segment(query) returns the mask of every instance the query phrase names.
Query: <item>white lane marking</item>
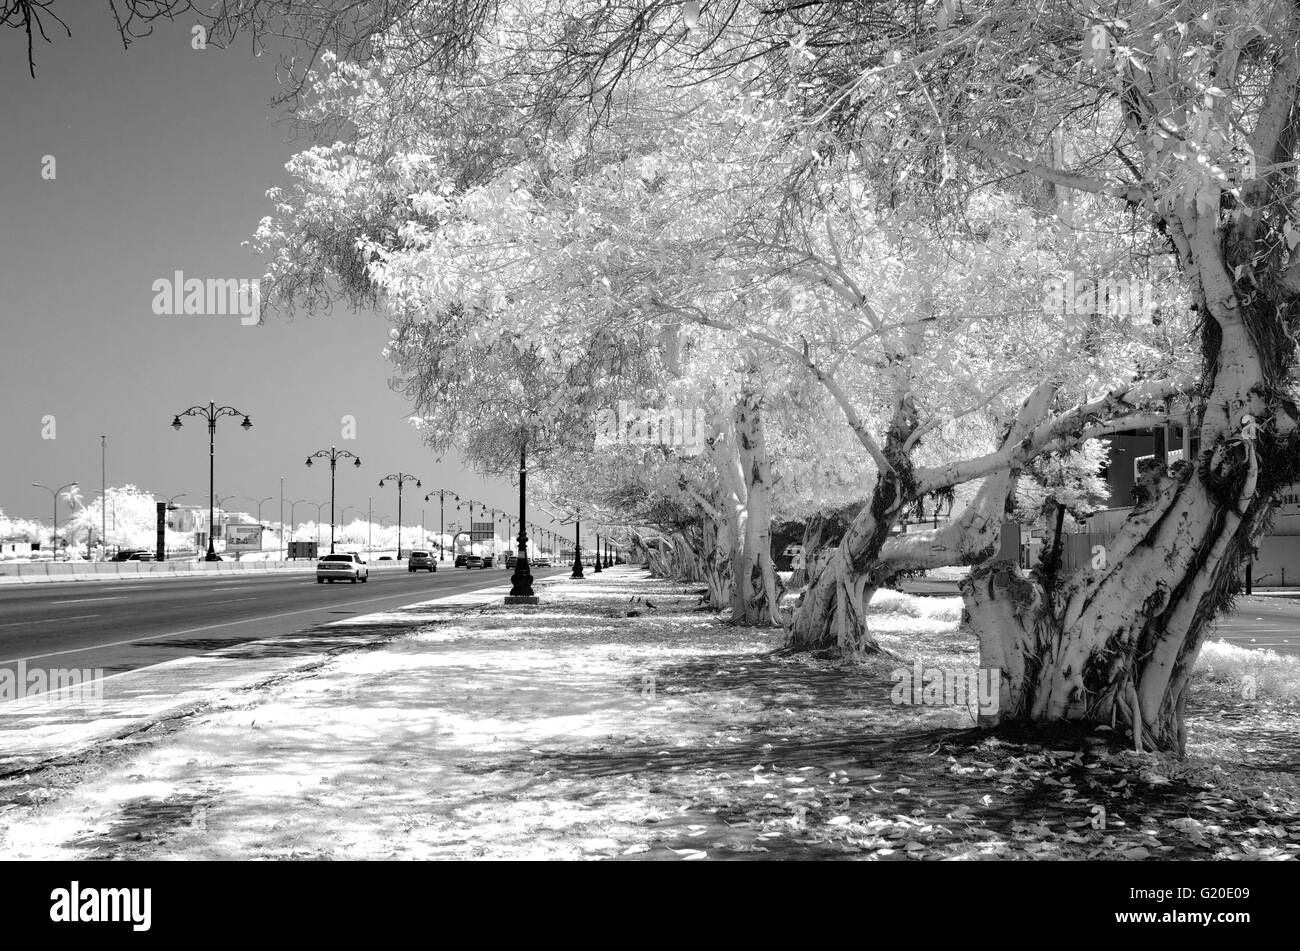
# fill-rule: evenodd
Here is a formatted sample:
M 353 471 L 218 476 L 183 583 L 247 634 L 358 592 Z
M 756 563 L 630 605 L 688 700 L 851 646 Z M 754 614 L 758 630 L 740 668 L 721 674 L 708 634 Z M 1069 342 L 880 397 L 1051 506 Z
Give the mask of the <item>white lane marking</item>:
M 15 622 L 9 622 L 4 624 L 0 624 L 0 627 L 18 626 L 50 623 L 93 618 L 101 616 L 97 614 L 92 615 L 76 616 L 60 618 Z
M 248 598 L 234 599 L 224 599 L 216 601 L 200 602 L 198 606 L 209 605 L 217 605 L 239 603 L 255 600 L 259 600 L 259 598 L 253 597 Z
M 310 613 L 314 613 L 331 608 L 390 600 L 401 595 L 389 595 L 346 602 L 333 602 L 310 608 L 259 617 L 221 623 L 162 634 L 142 636 L 135 638 L 18 658 L 0 659 L 0 664 L 16 663 L 22 661 L 27 661 L 137 643 L 143 641 L 151 641 L 225 627 Z M 466 595 L 476 592 L 461 592 Z M 422 603 L 417 601 L 409 604 Z
M 82 603 L 98 601 L 121 600 L 127 596 L 116 596 L 114 597 L 89 598 L 66 600 L 48 602 L 52 605 Z

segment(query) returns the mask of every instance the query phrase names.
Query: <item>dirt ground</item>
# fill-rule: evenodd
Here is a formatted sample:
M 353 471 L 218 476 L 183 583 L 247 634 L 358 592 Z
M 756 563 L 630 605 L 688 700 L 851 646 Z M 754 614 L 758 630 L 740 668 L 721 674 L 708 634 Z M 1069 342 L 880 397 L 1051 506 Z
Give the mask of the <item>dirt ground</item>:
M 920 659 L 926 666 L 975 667 L 975 644 L 958 630 L 955 599 L 893 599 L 876 611 L 872 626 L 899 657 L 861 665 L 775 653 L 779 633 L 730 627 L 701 606 L 700 593 L 621 568 L 541 587 L 541 608 L 489 607 L 424 625 L 374 650 L 349 653 L 177 725 L 143 744 L 28 776 L 0 811 L 0 854 L 6 858 L 337 859 L 442 858 L 670 859 L 1293 858 L 1300 852 L 1300 802 L 1295 769 L 1300 706 L 1293 696 L 1240 700 L 1227 683 L 1198 683 L 1187 759 L 1135 754 L 1100 732 L 1023 736 L 977 732 L 968 709 L 894 704 L 892 671 Z

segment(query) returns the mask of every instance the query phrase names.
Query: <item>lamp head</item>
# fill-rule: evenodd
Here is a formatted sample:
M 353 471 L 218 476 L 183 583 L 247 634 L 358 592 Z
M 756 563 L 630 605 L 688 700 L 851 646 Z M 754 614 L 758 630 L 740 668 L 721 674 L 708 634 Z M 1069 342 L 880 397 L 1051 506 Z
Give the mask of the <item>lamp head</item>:
M 252 428 L 252 424 L 250 419 L 246 414 L 241 424 L 242 429 L 248 430 Z
M 178 415 L 175 415 L 171 426 L 176 430 L 182 429 L 182 423 Z

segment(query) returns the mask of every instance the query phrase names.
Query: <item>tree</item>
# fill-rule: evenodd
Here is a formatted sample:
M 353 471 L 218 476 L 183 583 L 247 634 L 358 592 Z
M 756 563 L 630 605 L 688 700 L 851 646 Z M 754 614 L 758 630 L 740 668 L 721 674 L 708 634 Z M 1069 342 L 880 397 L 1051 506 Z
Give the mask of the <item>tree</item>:
M 1191 289 L 1197 315 L 1202 363 L 1192 388 L 1199 428 L 1200 458 L 1151 472 L 1138 505 L 1109 548 L 1105 567 L 1052 587 L 1006 563 L 983 564 L 964 590 L 984 665 L 1002 670 L 1002 718 L 1126 723 L 1138 748 L 1182 748 L 1188 677 L 1211 621 L 1227 604 L 1235 566 L 1266 526 L 1274 495 L 1300 473 L 1296 363 L 1297 234 L 1294 219 L 1299 17 L 1289 4 L 1134 2 L 1089 9 L 1064 2 L 940 5 L 941 16 L 867 34 L 833 2 L 797 12 L 812 57 L 772 61 L 774 71 L 809 90 L 844 80 L 850 88 L 833 112 L 811 91 L 805 98 L 811 125 L 881 157 L 880 171 L 897 185 L 909 169 L 928 179 L 922 189 L 950 203 L 989 174 L 1025 175 L 1041 193 L 1094 195 L 1149 218 L 1176 257 Z M 1134 394 L 1115 392 L 1086 412 L 1109 414 Z M 999 451 L 1006 460 L 1032 455 L 1010 444 Z M 1068 417 L 1058 416 L 1044 426 L 1062 433 Z M 1073 427 L 1097 428 L 1076 409 Z

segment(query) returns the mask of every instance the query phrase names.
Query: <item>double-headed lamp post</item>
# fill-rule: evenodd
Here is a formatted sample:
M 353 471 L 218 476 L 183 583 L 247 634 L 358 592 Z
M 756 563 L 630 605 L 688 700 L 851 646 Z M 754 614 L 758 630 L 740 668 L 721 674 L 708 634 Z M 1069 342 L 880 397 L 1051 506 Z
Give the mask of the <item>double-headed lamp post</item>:
M 257 519 L 259 525 L 262 525 L 262 507 L 266 502 L 273 501 L 275 497 L 269 497 L 261 499 L 254 499 L 250 497 L 242 497 L 247 501 L 254 503 L 257 507 L 258 514 Z
M 330 554 L 335 553 L 335 479 L 338 460 L 342 458 L 350 458 L 354 460 L 353 467 L 361 467 L 361 461 L 359 457 L 346 450 L 341 451 L 332 446 L 328 451 L 324 450 L 317 451 L 307 458 L 306 465 L 311 467 L 315 458 L 329 459 L 331 476 L 331 497 L 330 502 L 331 516 Z
M 208 548 L 205 558 L 206 562 L 220 560 L 215 551 L 214 542 L 214 512 L 215 506 L 214 473 L 214 452 L 216 421 L 223 416 L 243 416 L 242 426 L 246 431 L 253 426 L 247 414 L 230 406 L 217 407 L 212 401 L 206 406 L 196 405 L 174 416 L 172 427 L 178 431 L 182 425 L 181 416 L 201 417 L 207 421 L 209 434 L 209 467 L 210 499 L 208 533 Z
M 296 530 L 297 526 L 296 519 L 296 504 L 313 504 L 304 499 L 292 500 L 288 500 L 282 497 L 280 501 L 282 506 L 284 502 L 289 502 L 290 506 L 289 535 L 296 536 Z
M 380 488 L 384 487 L 386 482 L 393 481 L 397 482 L 398 494 L 397 539 L 397 546 L 396 559 L 400 562 L 401 556 L 402 498 L 404 487 L 404 483 L 412 480 L 417 488 L 423 487 L 421 482 L 415 475 L 399 473 L 390 474 L 381 479 L 378 484 Z
M 469 519 L 469 526 L 470 544 L 469 551 L 472 555 L 474 551 L 474 540 L 473 529 L 474 521 L 473 510 L 476 505 L 481 506 L 486 512 L 486 506 L 475 500 L 467 498 L 457 504 L 457 511 L 464 509 L 468 509 Z
M 75 481 L 60 487 L 56 490 L 42 484 L 33 483 L 32 486 L 42 488 L 52 493 L 53 501 L 53 515 L 51 545 L 53 551 L 53 555 L 56 559 L 58 553 L 57 540 L 57 505 L 58 495 L 70 489 L 78 487 L 79 483 Z
M 443 489 L 428 493 L 424 498 L 426 502 L 431 501 L 434 496 L 438 497 L 440 505 L 439 540 L 438 545 L 440 562 L 445 560 L 443 539 L 445 535 L 445 497 L 450 494 L 455 502 L 460 502 L 459 496 L 453 492 Z

